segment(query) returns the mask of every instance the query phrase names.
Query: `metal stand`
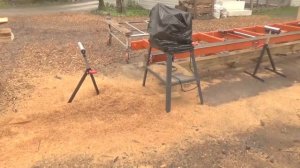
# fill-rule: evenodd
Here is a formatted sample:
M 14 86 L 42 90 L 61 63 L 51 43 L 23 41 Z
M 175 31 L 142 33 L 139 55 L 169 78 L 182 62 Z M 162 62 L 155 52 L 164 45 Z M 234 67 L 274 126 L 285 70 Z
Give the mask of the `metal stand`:
M 119 23 L 112 20 L 110 19 L 112 18 L 107 18 L 106 23 L 107 21 L 109 33 L 107 44 L 109 46 L 111 46 L 113 38 L 120 42 L 125 48 L 126 50 L 125 59 L 126 63 L 129 63 L 130 58 L 131 54 L 131 40 L 135 38 L 139 38 L 144 36 L 148 36 L 149 34 L 146 32 L 136 27 L 135 24 L 148 23 L 148 21 L 143 21 L 121 22 Z
M 257 62 L 256 66 L 253 72 L 253 73 L 246 71 L 244 72 L 249 75 L 250 75 L 254 78 L 262 82 L 264 82 L 264 80 L 256 75 L 259 68 L 261 64 L 263 57 L 266 51 L 268 56 L 268 57 L 271 64 L 272 68 L 265 68 L 265 69 L 270 71 L 274 73 L 283 77 L 287 77 L 285 75 L 277 71 L 276 67 L 274 62 L 270 51 L 269 45 L 270 37 L 266 39 L 265 45 L 264 43 L 262 50 L 258 59 Z M 281 30 L 278 28 L 267 26 L 265 26 L 265 30 L 269 33 L 269 36 L 271 35 L 274 34 L 279 34 Z
M 75 97 L 81 86 L 88 75 L 90 75 L 92 81 L 97 94 L 98 96 L 99 94 L 99 89 L 98 89 L 94 76 L 92 75 L 97 73 L 96 71 L 91 69 L 86 57 L 86 51 L 83 46 L 81 42 L 78 43 L 78 44 L 80 48 L 82 54 L 86 65 L 86 69 L 83 75 L 75 89 L 70 98 L 68 102 L 69 103 L 71 103 Z
M 166 74 L 166 82 L 165 80 L 166 88 L 166 112 L 170 112 L 171 110 L 171 98 L 172 78 L 172 64 L 174 56 L 175 53 L 164 53 L 167 55 Z M 181 81 L 180 84 L 185 83 L 195 81 L 197 85 L 199 98 L 200 100 L 200 104 L 203 104 L 203 97 L 200 82 L 200 77 L 194 55 L 194 49 L 192 49 L 188 52 L 190 52 L 191 62 L 192 60 L 194 77 L 192 80 Z M 155 76 L 159 78 L 160 78 L 158 74 L 152 71 L 149 67 L 151 59 L 151 52 L 152 48 L 150 46 L 148 53 L 148 55 L 145 69 L 143 82 L 143 86 L 145 86 L 147 77 L 148 71 L 152 73 Z

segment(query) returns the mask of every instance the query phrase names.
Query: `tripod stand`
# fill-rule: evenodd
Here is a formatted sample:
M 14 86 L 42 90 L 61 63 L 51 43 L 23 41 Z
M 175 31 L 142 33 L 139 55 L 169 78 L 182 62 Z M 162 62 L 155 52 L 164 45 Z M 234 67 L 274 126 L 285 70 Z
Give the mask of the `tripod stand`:
M 86 55 L 86 51 L 81 42 L 78 42 L 78 45 L 80 49 L 86 65 L 86 69 L 83 75 L 74 91 L 71 96 L 68 102 L 69 103 L 71 103 L 75 97 L 81 86 L 88 75 L 90 75 L 92 82 L 96 91 L 97 95 L 99 95 L 99 90 L 96 83 L 95 79 L 93 75 L 97 73 L 96 70 L 91 69 L 90 66 L 90 65 L 87 59 Z

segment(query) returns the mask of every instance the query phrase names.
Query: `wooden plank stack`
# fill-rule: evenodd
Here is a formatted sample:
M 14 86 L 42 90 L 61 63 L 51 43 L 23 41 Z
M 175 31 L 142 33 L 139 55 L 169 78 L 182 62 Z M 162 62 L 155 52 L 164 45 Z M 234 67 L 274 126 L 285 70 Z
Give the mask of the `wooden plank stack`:
M 13 40 L 14 38 L 13 34 L 10 28 L 0 28 L 0 42 L 8 42 Z M 0 25 L 4 24 L 8 22 L 8 18 L 4 17 L 6 18 L 0 18 Z
M 207 18 L 207 19 L 212 17 L 213 11 L 214 0 L 179 0 L 179 5 L 176 6 L 177 9 L 180 9 L 184 11 L 192 13 L 193 17 L 196 18 Z

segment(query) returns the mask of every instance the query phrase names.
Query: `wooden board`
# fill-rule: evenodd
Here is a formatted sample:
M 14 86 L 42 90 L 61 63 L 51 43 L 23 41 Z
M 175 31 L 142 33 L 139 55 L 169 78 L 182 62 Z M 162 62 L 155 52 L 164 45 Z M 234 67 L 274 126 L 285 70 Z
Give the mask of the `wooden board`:
M 8 18 L 6 17 L 2 18 L 0 18 L 0 24 L 3 24 L 8 22 Z
M 11 29 L 9 28 L 3 28 L 1 29 L 0 30 L 0 37 L 4 37 L 11 36 Z
M 10 28 L 4 28 L 0 29 L 0 42 L 8 42 L 13 40 L 14 38 L 14 36 Z
M 9 42 L 13 40 L 14 38 L 14 36 L 11 29 L 9 28 L 0 28 L 0 40 L 1 44 L 3 42 Z M 0 18 L 0 25 L 8 22 L 8 18 L 6 17 L 2 17 L 4 18 Z

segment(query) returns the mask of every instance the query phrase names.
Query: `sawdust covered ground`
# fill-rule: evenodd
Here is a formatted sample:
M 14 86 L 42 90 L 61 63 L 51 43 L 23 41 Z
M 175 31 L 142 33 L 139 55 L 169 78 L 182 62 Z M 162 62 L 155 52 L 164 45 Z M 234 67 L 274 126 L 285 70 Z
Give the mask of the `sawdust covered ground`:
M 265 85 L 242 74 L 231 74 L 204 79 L 203 85 L 206 104 L 199 107 L 196 92 L 181 93 L 174 89 L 172 113 L 166 114 L 164 110 L 164 97 L 162 86 L 153 78 L 149 78 L 146 88 L 141 87 L 141 71 L 137 69 L 137 75 L 132 76 L 121 70 L 123 66 L 123 52 L 116 43 L 110 48 L 106 47 L 106 25 L 102 22 L 104 18 L 86 14 L 63 14 L 38 17 L 19 17 L 11 18 L 11 24 L 17 38 L 13 43 L 2 46 L 1 71 L 5 70 L 1 77 L 2 109 L 0 123 L 0 167 L 193 167 L 298 167 L 300 158 L 300 109 L 299 60 L 289 61 L 279 65 L 289 77 L 285 79 L 266 73 L 268 80 Z M 89 77 L 72 105 L 66 103 L 69 97 L 82 74 L 83 65 L 76 47 L 76 42 L 82 40 L 87 46 L 91 62 L 99 72 L 96 78 L 102 94 L 96 96 Z M 196 21 L 194 26 L 196 30 L 212 30 L 240 26 L 254 25 L 281 20 L 258 16 L 243 18 L 233 18 L 217 21 Z

